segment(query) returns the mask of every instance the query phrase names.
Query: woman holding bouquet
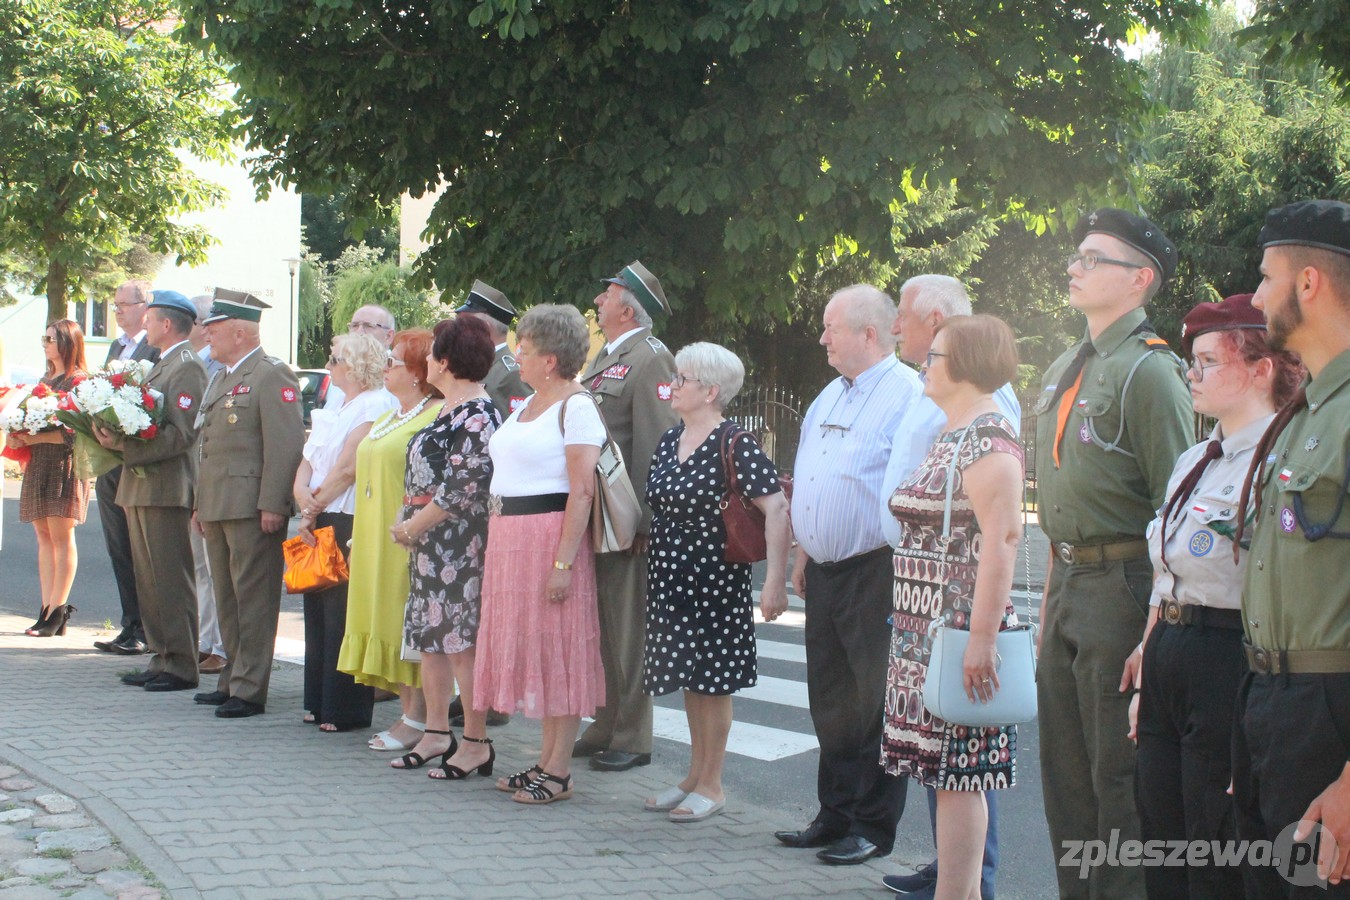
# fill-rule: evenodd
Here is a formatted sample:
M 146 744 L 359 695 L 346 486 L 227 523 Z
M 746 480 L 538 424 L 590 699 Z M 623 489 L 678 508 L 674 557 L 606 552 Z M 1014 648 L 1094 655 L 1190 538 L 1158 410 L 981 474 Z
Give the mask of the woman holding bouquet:
M 76 572 L 77 552 L 73 528 L 85 520 L 89 496 L 89 482 L 76 477 L 73 459 L 73 433 L 59 426 L 33 434 L 23 432 L 9 434 L 9 447 L 28 447 L 32 454 L 24 470 L 20 500 L 20 522 L 32 522 L 37 537 L 42 606 L 38 620 L 25 633 L 39 638 L 64 634 L 69 616 L 74 610 L 67 602 Z M 47 372 L 39 383 L 54 391 L 70 391 L 76 379 L 86 376 L 84 336 L 78 324 L 70 320 L 58 320 L 48 326 L 42 340 Z

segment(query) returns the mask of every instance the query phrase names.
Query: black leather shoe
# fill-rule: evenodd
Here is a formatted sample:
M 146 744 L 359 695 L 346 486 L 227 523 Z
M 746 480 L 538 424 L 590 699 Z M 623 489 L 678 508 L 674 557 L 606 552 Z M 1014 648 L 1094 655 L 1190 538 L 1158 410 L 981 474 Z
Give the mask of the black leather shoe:
M 645 766 L 651 764 L 651 753 L 632 753 L 624 751 L 610 749 L 594 754 L 590 759 L 589 765 L 594 770 L 615 772 L 624 771 L 640 766 Z
M 255 716 L 263 713 L 265 709 L 263 705 L 232 696 L 216 710 L 215 715 L 221 718 L 241 718 Z
M 145 684 L 144 689 L 150 692 L 165 692 L 178 691 L 196 688 L 198 684 L 186 680 L 178 676 L 166 672 L 161 674 L 151 681 Z
M 160 673 L 147 671 L 132 673 L 122 676 L 120 680 L 123 684 L 131 686 L 142 687 L 160 677 Z
M 854 865 L 862 863 L 871 858 L 889 855 L 870 841 L 858 835 L 848 835 L 825 849 L 818 852 L 817 857 L 824 862 L 831 865 Z
M 115 645 L 131 637 L 131 633 L 126 631 L 121 631 L 114 637 L 108 640 L 102 640 L 93 642 L 93 646 L 100 651 L 111 653 L 117 653 Z
M 200 704 L 215 706 L 221 706 L 230 699 L 230 695 L 226 692 L 219 690 L 215 691 L 195 694 L 193 700 Z
M 130 635 L 126 637 L 115 641 L 111 643 L 112 652 L 122 655 L 140 655 L 148 652 L 148 646 L 143 640 Z
M 776 831 L 773 836 L 784 845 L 795 848 L 809 848 L 826 847 L 838 841 L 843 835 L 830 831 L 824 826 L 818 822 L 813 822 L 804 829 Z
M 583 739 L 578 739 L 574 744 L 572 754 L 572 758 L 590 757 L 607 749 L 600 745 L 589 742 Z

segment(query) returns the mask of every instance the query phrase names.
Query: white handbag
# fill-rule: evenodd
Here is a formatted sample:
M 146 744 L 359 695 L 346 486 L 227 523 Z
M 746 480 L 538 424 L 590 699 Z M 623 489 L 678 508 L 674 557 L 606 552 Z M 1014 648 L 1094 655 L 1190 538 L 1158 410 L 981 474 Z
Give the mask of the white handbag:
M 949 723 L 977 727 L 1004 726 L 1028 722 L 1036 718 L 1038 709 L 1035 677 L 1036 661 L 1036 628 L 1029 624 L 1016 626 L 999 632 L 996 637 L 996 667 L 1000 686 L 989 701 L 971 700 L 966 693 L 964 679 L 964 657 L 970 635 L 970 631 L 954 628 L 940 616 L 929 626 L 930 656 L 922 692 L 924 707 L 929 713 Z M 943 537 L 950 537 L 952 504 L 957 457 L 974 423 L 961 434 L 953 453 L 947 479 L 943 529 Z

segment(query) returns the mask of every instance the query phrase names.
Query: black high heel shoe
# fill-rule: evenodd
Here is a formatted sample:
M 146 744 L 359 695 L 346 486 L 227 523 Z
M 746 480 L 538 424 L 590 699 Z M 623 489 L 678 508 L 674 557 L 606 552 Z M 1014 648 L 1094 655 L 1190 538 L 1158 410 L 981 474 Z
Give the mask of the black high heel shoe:
M 30 636 L 38 637 L 65 636 L 68 621 L 72 613 L 79 610 L 67 603 L 52 609 L 49 615 L 39 626 L 29 629 L 26 633 Z
M 451 753 L 447 753 L 439 767 L 444 774 L 440 776 L 429 772 L 429 777 L 438 780 L 461 780 L 468 777 L 469 772 L 448 763 Z M 491 746 L 493 741 L 487 738 L 479 739 L 471 738 L 466 735 L 464 741 L 489 745 L 489 757 L 486 762 L 476 767 L 475 771 L 481 776 L 487 777 L 492 775 L 495 761 L 495 748 Z
M 402 770 L 409 770 L 421 768 L 432 758 L 434 758 L 437 754 L 425 758 L 415 752 L 409 752 L 395 761 L 402 764 L 396 766 L 394 762 L 390 763 L 391 768 Z M 458 748 L 458 742 L 451 730 L 442 730 L 424 729 L 424 734 L 450 735 L 451 739 L 450 746 L 441 756 L 443 762 L 455 753 Z
M 37 629 L 43 626 L 50 614 L 48 608 L 44 605 L 41 609 L 39 618 L 30 626 L 25 631 L 26 634 L 30 634 Z

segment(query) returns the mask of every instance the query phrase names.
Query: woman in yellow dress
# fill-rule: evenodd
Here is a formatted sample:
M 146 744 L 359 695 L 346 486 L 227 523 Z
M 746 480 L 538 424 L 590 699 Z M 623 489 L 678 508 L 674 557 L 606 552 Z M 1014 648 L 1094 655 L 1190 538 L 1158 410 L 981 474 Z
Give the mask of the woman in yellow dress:
M 399 406 L 376 421 L 356 451 L 356 500 L 351 551 L 347 622 L 337 669 L 353 676 L 357 682 L 400 693 L 403 717 L 392 728 L 373 737 L 370 748 L 381 751 L 403 751 L 417 744 L 425 727 L 425 702 L 420 691 L 420 667 L 415 653 L 403 654 L 402 637 L 404 608 L 409 589 L 408 552 L 390 540 L 388 530 L 403 510 L 406 453 L 410 438 L 436 418 L 440 393 L 427 382 L 427 357 L 434 335 L 427 329 L 400 330 L 393 338 L 383 382 Z

